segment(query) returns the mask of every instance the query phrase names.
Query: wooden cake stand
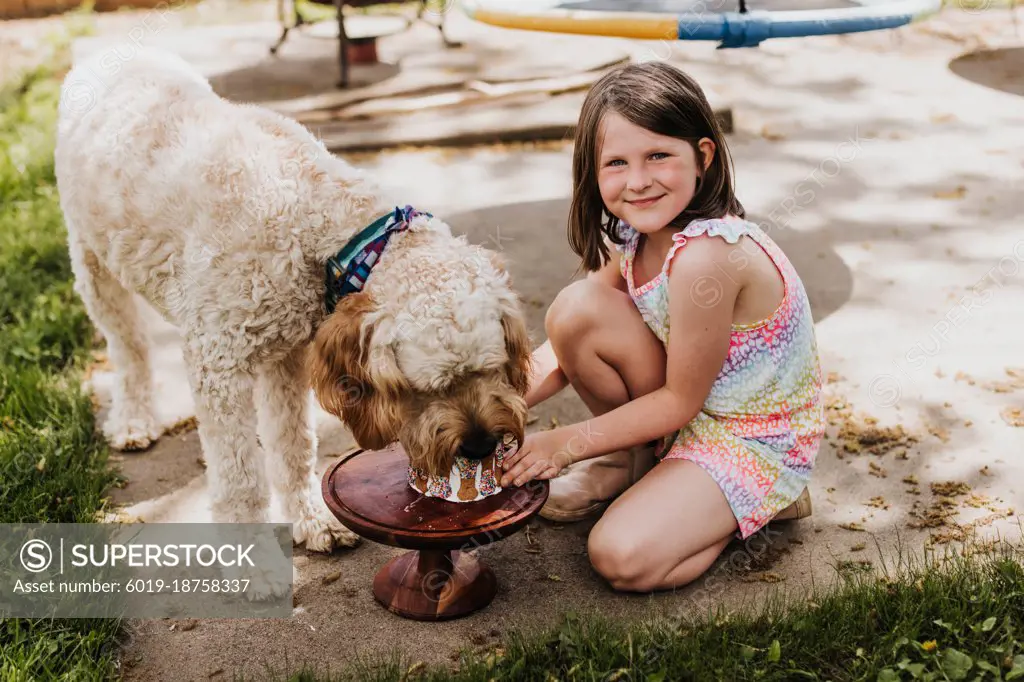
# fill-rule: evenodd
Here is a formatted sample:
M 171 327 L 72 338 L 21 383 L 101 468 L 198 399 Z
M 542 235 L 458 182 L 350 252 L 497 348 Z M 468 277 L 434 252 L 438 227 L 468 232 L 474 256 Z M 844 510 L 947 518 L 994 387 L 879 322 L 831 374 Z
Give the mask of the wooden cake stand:
M 408 484 L 408 458 L 399 444 L 382 450 L 374 451 L 359 450 L 344 457 L 325 472 L 322 481 L 323 497 L 329 508 L 344 525 L 365 538 L 380 543 L 412 550 L 389 561 L 377 573 L 373 582 L 373 593 L 376 600 L 390 611 L 409 619 L 433 621 L 463 617 L 485 607 L 492 601 L 496 591 L 496 576 L 485 563 L 467 552 L 475 548 L 510 536 L 522 528 L 548 499 L 548 481 L 533 481 L 522 487 L 511 487 L 477 502 L 459 503 L 424 496 Z

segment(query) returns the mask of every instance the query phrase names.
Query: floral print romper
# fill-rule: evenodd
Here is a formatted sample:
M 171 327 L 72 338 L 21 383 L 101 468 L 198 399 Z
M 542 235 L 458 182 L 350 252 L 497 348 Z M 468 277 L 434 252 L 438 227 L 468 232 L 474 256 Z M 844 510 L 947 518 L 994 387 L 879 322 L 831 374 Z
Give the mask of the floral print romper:
M 669 335 L 668 272 L 674 254 L 690 238 L 704 235 L 721 237 L 733 245 L 746 235 L 770 257 L 784 278 L 785 296 L 772 316 L 754 324 L 732 325 L 729 353 L 700 413 L 683 429 L 665 437 L 657 449 L 658 458 L 692 460 L 710 474 L 723 491 L 738 522 L 740 538 L 746 538 L 758 531 L 781 511 L 794 502 L 808 483 L 824 429 L 820 368 L 810 306 L 803 284 L 789 259 L 757 224 L 732 216 L 725 219 L 696 220 L 676 234 L 660 274 L 638 288 L 634 287 L 633 262 L 641 235 L 621 221 L 618 228 L 625 245 L 614 245 L 621 252 L 620 269 L 634 302 L 648 326 L 667 347 Z

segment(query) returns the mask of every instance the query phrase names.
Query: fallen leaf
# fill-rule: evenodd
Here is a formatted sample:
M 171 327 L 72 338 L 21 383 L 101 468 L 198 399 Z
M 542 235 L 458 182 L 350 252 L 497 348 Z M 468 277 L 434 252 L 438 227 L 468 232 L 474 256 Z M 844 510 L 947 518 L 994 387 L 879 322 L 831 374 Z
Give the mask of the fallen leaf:
M 929 425 L 928 428 L 929 433 L 945 443 L 950 440 L 950 435 L 948 429 L 934 425 Z
M 971 493 L 963 502 L 964 505 L 974 508 L 984 508 L 991 505 L 991 500 L 985 496 L 977 493 Z
M 957 187 L 951 190 L 940 190 L 933 193 L 933 197 L 941 199 L 962 199 L 966 194 L 967 188 L 963 185 L 958 185 Z
M 933 482 L 930 487 L 933 494 L 945 497 L 954 497 L 967 494 L 971 492 L 970 486 L 965 483 L 957 481 Z
M 866 529 L 861 524 L 854 522 L 839 524 L 839 527 L 846 530 L 860 532 L 865 532 Z
M 555 574 L 548 574 L 547 578 L 552 581 L 556 582 L 560 582 L 563 580 L 562 579 L 559 575 Z
M 1022 409 L 1018 407 L 1006 407 L 1000 413 L 1000 415 L 1007 424 L 1013 427 L 1024 427 L 1024 413 L 1022 413 Z
M 915 475 L 911 474 L 903 478 L 901 482 L 912 485 L 918 485 L 919 482 Z
M 529 525 L 527 525 L 524 530 L 524 536 L 528 544 L 528 545 L 532 545 L 536 543 L 535 542 L 532 533 L 532 527 Z
M 341 571 L 336 571 L 324 576 L 321 580 L 321 584 L 326 585 L 331 584 L 337 581 L 342 575 Z
M 864 550 L 867 544 L 863 543 L 858 543 L 850 547 L 850 550 L 855 552 Z
M 954 377 L 955 381 L 966 381 L 970 385 L 975 385 L 976 381 L 969 375 L 959 370 Z
M 867 571 L 871 569 L 873 563 L 869 560 L 844 560 L 839 562 L 838 567 L 839 571 Z

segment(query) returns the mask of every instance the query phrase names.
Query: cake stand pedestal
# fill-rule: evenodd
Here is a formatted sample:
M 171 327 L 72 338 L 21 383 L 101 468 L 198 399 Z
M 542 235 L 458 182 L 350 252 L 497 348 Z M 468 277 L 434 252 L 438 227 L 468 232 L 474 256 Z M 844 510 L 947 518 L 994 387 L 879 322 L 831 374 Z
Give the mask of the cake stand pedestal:
M 377 451 L 359 450 L 344 457 L 327 470 L 322 479 L 322 493 L 327 506 L 345 526 L 365 538 L 383 544 L 412 550 L 389 561 L 380 569 L 373 581 L 373 595 L 382 606 L 401 616 L 415 620 L 436 621 L 466 616 L 487 606 L 495 595 L 497 584 L 492 569 L 468 551 L 512 535 L 523 527 L 543 506 L 548 496 L 548 482 L 535 480 L 522 487 L 512 487 L 476 502 L 457 503 L 425 496 L 408 484 L 408 458 L 399 444 Z

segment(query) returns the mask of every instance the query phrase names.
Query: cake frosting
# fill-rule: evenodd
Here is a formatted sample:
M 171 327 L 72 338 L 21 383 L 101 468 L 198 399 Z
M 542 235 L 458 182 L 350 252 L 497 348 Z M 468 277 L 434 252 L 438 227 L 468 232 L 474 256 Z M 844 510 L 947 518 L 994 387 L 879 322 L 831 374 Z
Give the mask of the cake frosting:
M 440 498 L 453 502 L 475 502 L 501 492 L 500 479 L 504 458 L 515 450 L 515 443 L 511 438 L 498 445 L 494 454 L 479 460 L 456 456 L 451 470 L 447 476 L 428 477 L 422 469 L 410 466 L 408 473 L 409 486 L 426 496 Z

